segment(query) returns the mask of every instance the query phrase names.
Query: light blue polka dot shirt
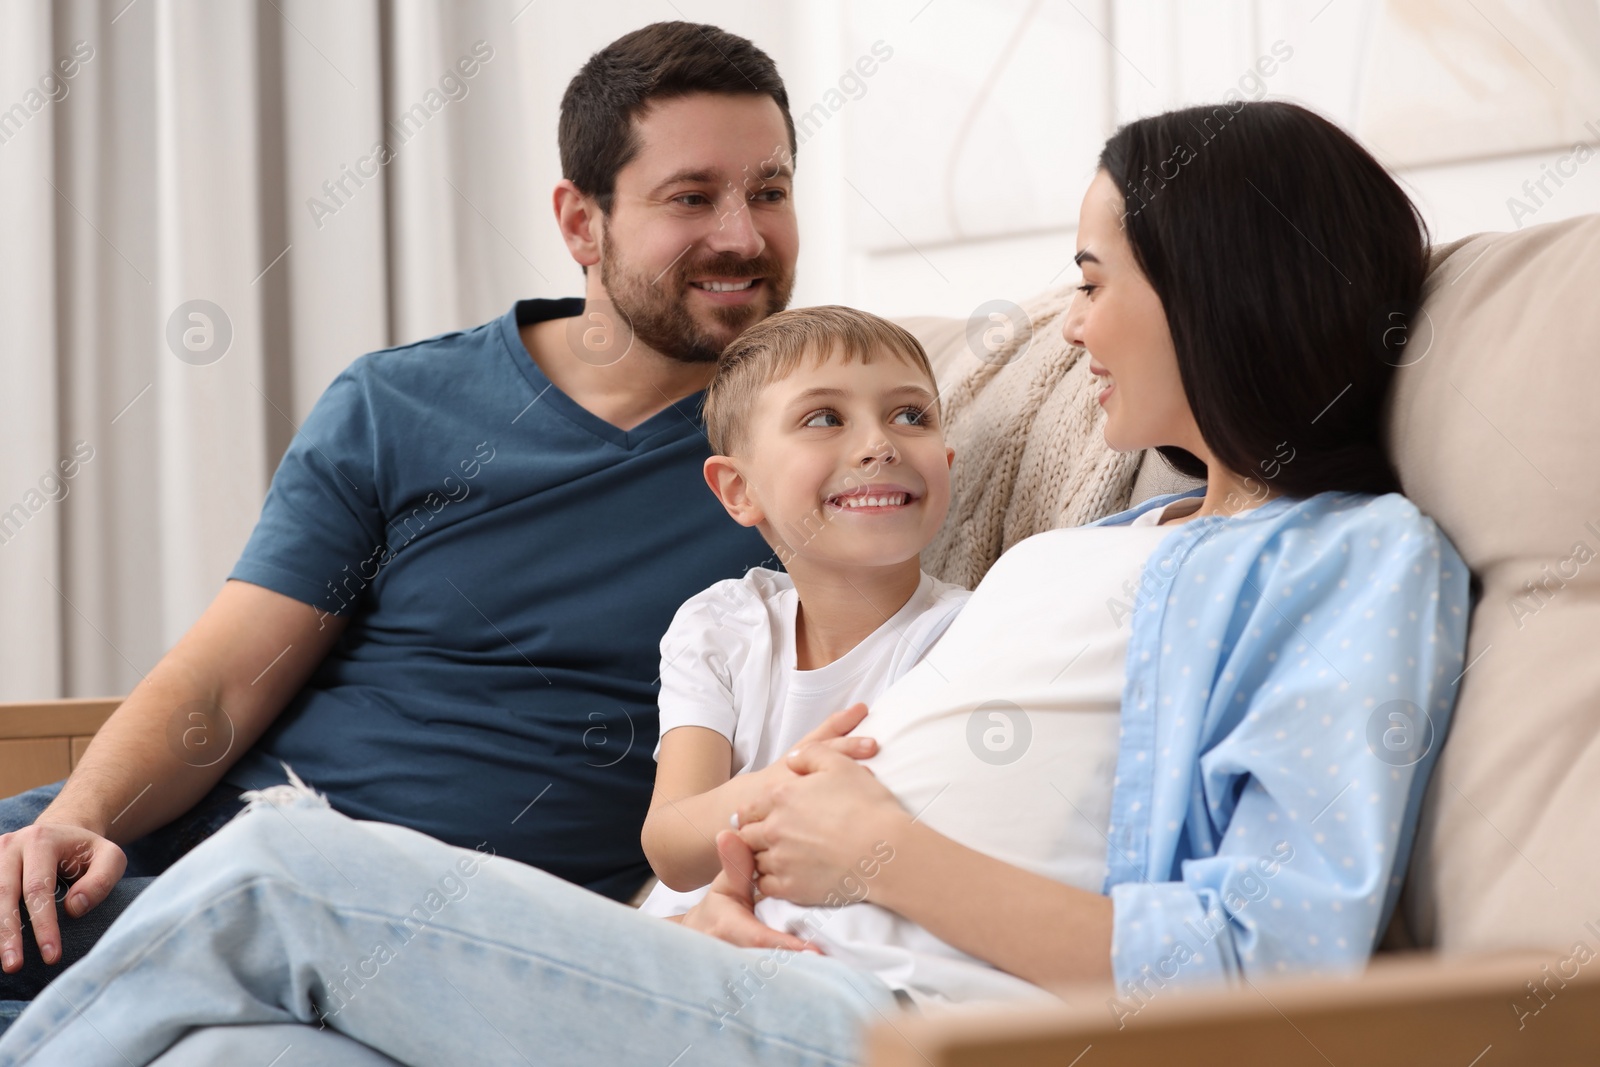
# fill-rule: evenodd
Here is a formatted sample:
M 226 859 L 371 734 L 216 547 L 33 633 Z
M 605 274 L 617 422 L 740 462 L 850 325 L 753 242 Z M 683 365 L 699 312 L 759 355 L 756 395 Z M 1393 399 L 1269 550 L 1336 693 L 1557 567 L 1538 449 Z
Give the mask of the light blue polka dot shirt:
M 1468 569 L 1438 527 L 1403 496 L 1326 493 L 1303 499 L 1280 497 L 1236 516 L 1199 518 L 1174 527 L 1119 606 L 1132 619 L 1104 890 L 1114 903 L 1113 968 L 1122 1011 L 1133 1012 L 1163 989 L 1210 981 L 1256 980 L 1288 972 L 1346 972 L 1364 965 L 1393 908 L 1410 851 L 1424 789 L 1445 736 L 1464 666 L 1470 599 Z M 1194 491 L 1155 498 L 1093 525 L 1118 525 Z

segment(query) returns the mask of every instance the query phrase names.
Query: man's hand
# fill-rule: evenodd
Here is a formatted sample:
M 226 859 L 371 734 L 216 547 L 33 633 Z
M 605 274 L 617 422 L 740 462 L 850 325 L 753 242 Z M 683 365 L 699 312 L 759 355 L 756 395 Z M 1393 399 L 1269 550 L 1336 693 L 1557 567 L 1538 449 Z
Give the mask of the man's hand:
M 792 935 L 774 930 L 762 923 L 754 915 L 754 856 L 733 830 L 725 830 L 717 834 L 716 845 L 723 868 L 712 882 L 706 896 L 680 919 L 681 924 L 739 947 L 782 948 L 798 951 L 821 952 L 814 946 Z
M 109 835 L 122 842 L 135 840 L 187 813 L 212 789 L 234 761 L 257 741 L 320 664 L 349 623 L 345 618 L 326 616 L 305 603 L 247 582 L 231 580 L 190 629 L 102 725 L 61 790 L 32 826 L 0 836 L 0 969 L 13 973 L 24 964 L 20 928 L 25 908 L 44 962 L 52 965 L 62 957 L 54 894 L 58 875 L 75 882 L 65 898 L 66 913 L 76 918 L 102 903 L 126 870 L 126 856 Z M 220 757 L 175 746 L 170 736 L 175 717 L 196 706 L 213 709 L 230 728 L 231 745 Z
M 0 919 L 0 970 L 13 974 L 23 966 L 22 910 L 25 906 L 43 962 L 53 964 L 61 958 L 59 928 L 55 907 L 57 877 L 72 882 L 64 904 L 68 914 L 78 918 L 102 902 L 121 877 L 127 862 L 121 847 L 89 830 L 72 825 L 44 822 L 0 836 L 0 906 L 8 909 Z

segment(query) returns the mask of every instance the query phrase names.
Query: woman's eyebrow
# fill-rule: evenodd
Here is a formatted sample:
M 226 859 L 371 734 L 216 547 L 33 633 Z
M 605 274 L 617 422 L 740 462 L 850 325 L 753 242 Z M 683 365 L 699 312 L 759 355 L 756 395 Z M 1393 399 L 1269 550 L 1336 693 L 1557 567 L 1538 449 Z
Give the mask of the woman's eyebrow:
M 1098 264 L 1102 262 L 1088 249 L 1077 252 L 1074 257 L 1074 264 L 1080 266 L 1086 262 L 1090 262 Z

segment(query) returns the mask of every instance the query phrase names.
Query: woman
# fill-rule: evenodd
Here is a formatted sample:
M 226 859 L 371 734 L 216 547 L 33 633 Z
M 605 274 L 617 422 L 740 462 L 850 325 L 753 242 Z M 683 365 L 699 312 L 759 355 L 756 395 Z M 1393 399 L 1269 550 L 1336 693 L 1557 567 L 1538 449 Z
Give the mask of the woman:
M 885 694 L 858 732 L 881 741 L 870 767 L 814 745 L 789 758 L 801 776 L 740 813 L 738 827 L 717 835 L 725 867 L 705 901 L 677 925 L 648 918 L 545 874 L 392 827 L 351 822 L 291 786 L 195 850 L 132 906 L 84 961 L 60 977 L 0 1041 L 9 1063 L 268 1062 L 286 1046 L 336 1062 L 847 1063 L 857 1059 L 864 1027 L 904 1006 L 1044 995 L 1042 985 L 1113 979 L 1112 1011 L 1124 1019 L 1172 985 L 1362 966 L 1394 904 L 1424 787 L 1452 708 L 1465 642 L 1469 575 L 1447 540 L 1403 498 L 1380 442 L 1382 401 L 1426 274 L 1427 233 L 1409 200 L 1372 157 L 1331 124 L 1292 104 L 1239 102 L 1139 119 L 1111 137 L 1081 207 L 1078 258 L 1085 280 L 1063 327 L 1105 378 L 1106 441 L 1118 450 L 1157 446 L 1181 469 L 1207 477 L 1203 491 L 1155 500 L 1085 528 L 1038 534 L 1003 555 L 928 660 Z M 828 947 L 821 956 L 790 930 Z

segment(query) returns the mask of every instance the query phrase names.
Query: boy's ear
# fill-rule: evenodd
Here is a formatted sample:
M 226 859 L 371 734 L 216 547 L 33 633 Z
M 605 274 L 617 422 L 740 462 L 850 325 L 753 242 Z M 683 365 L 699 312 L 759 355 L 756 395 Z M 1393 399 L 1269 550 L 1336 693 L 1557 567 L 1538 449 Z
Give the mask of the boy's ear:
M 600 222 L 598 205 L 583 194 L 573 182 L 562 178 L 555 187 L 553 194 L 553 205 L 559 231 L 575 262 L 584 267 L 598 264 L 600 260 Z
M 764 520 L 764 514 L 759 505 L 750 494 L 749 485 L 731 457 L 714 454 L 706 460 L 703 466 L 703 474 L 708 485 L 733 519 L 741 525 L 749 527 L 757 525 Z

